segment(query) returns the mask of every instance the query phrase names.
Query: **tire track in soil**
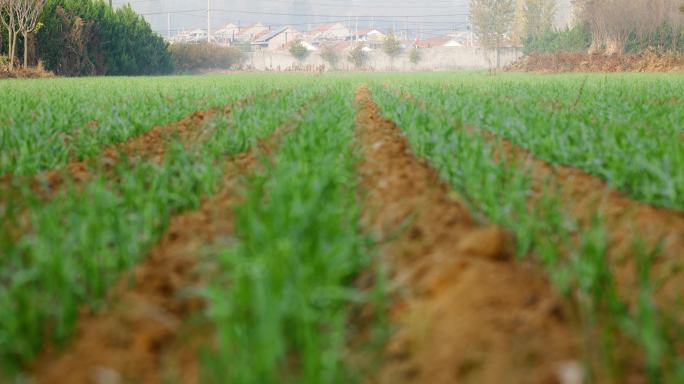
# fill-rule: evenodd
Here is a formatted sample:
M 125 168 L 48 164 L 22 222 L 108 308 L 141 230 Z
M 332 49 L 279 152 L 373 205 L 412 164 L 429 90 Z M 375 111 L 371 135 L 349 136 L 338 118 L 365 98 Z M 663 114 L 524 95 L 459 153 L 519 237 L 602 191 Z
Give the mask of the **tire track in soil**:
M 82 384 L 157 383 L 173 382 L 186 383 L 200 383 L 199 349 L 210 345 L 211 327 L 203 321 L 192 325 L 193 317 L 198 317 L 205 306 L 203 299 L 194 293 L 205 284 L 211 276 L 212 266 L 211 260 L 202 260 L 201 252 L 233 242 L 234 224 L 233 207 L 241 201 L 242 180 L 261 165 L 263 161 L 269 161 L 282 136 L 291 130 L 296 117 L 278 129 L 267 138 L 259 140 L 255 147 L 228 161 L 217 193 L 204 200 L 198 210 L 181 214 L 171 219 L 167 230 L 145 260 L 130 273 L 122 277 L 109 294 L 105 310 L 100 313 L 89 313 L 86 309 L 81 313 L 78 328 L 70 345 L 62 352 L 47 348 L 35 363 L 32 370 L 33 378 L 37 384 L 66 383 Z M 312 102 L 308 102 L 297 112 L 300 117 Z
M 390 321 L 399 329 L 389 339 L 383 352 L 380 372 L 368 382 L 389 383 L 561 383 L 578 370 L 575 359 L 578 347 L 564 309 L 540 270 L 533 265 L 514 261 L 508 234 L 498 226 L 476 224 L 465 205 L 451 198 L 449 189 L 425 160 L 416 158 L 411 152 L 408 143 L 394 123 L 383 118 L 368 89 L 362 86 L 357 93 L 357 139 L 363 150 L 364 157 L 359 169 L 365 210 L 364 227 L 381 239 L 379 252 L 390 267 L 390 283 L 395 289 L 390 309 Z

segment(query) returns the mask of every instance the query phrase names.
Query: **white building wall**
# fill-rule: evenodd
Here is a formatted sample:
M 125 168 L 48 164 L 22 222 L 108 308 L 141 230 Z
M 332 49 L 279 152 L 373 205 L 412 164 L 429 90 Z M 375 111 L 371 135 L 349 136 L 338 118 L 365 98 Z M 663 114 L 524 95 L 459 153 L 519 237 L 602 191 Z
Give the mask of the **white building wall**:
M 492 50 L 487 50 L 476 48 L 456 47 L 421 48 L 422 60 L 417 64 L 410 63 L 408 50 L 392 61 L 382 52 L 376 51 L 369 53 L 368 67 L 373 70 L 380 71 L 394 70 L 399 71 L 431 71 L 469 69 L 488 69 L 496 66 L 496 52 Z M 317 52 L 312 52 L 301 64 L 286 51 L 259 51 L 248 54 L 245 64 L 257 70 L 287 71 L 294 67 L 304 67 L 314 68 L 326 65 Z M 504 66 L 513 62 L 522 56 L 521 50 L 514 48 L 503 48 L 501 52 L 501 65 Z M 355 70 L 354 66 L 346 60 L 346 53 L 342 53 L 338 66 L 338 70 Z

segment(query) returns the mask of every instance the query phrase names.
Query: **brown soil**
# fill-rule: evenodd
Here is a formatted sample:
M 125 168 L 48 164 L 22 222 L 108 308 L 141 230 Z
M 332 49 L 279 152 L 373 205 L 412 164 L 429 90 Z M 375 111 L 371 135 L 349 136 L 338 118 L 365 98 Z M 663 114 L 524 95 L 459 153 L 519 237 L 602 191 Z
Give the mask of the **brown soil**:
M 563 203 L 562 210 L 585 227 L 589 225 L 594 214 L 600 213 L 608 232 L 609 242 L 608 253 L 616 274 L 618 286 L 623 295 L 631 301 L 636 299 L 638 288 L 634 269 L 635 259 L 633 247 L 636 239 L 640 238 L 648 249 L 655 249 L 660 243 L 661 249 L 654 267 L 653 280 L 664 283 L 657 295 L 662 305 L 672 304 L 679 299 L 684 282 L 681 272 L 684 268 L 684 214 L 680 212 L 654 207 L 632 199 L 610 187 L 602 180 L 574 167 L 553 165 L 538 159 L 530 152 L 492 134 L 479 130 L 492 143 L 499 144 L 506 157 L 515 158 L 530 169 L 533 179 L 533 187 L 535 191 L 542 191 L 545 187 L 557 190 Z
M 546 72 L 551 73 L 574 72 L 661 72 L 684 71 L 684 57 L 668 54 L 661 54 L 649 51 L 638 54 L 608 55 L 598 53 L 594 54 L 582 53 L 565 53 L 545 54 L 535 53 L 524 57 L 506 67 L 505 71 L 516 72 Z
M 359 168 L 366 210 L 364 224 L 366 229 L 380 238 L 380 254 L 390 267 L 390 285 L 394 288 L 390 314 L 392 323 L 399 329 L 390 338 L 384 351 L 380 372 L 369 382 L 392 383 L 568 383 L 571 375 L 578 374 L 577 347 L 566 312 L 540 270 L 533 266 L 513 260 L 508 234 L 499 227 L 477 223 L 426 161 L 412 155 L 406 140 L 391 121 L 383 119 L 367 88 L 361 88 L 357 94 L 358 114 L 358 140 L 365 156 Z
M 249 151 L 228 162 L 222 183 L 217 193 L 203 202 L 200 209 L 177 216 L 172 219 L 165 234 L 143 263 L 129 275 L 122 278 L 110 295 L 107 307 L 99 314 L 83 313 L 73 343 L 62 353 L 48 349 L 37 362 L 34 370 L 37 383 L 160 383 L 168 381 L 186 383 L 198 383 L 200 378 L 198 353 L 199 346 L 207 346 L 208 327 L 201 322 L 193 325 L 188 322 L 204 308 L 203 300 L 194 292 L 206 283 L 212 260 L 202 260 L 201 255 L 212 247 L 219 247 L 231 242 L 234 228 L 233 207 L 240 199 L 240 182 L 258 163 L 255 151 Z M 280 130 L 272 138 L 259 142 L 259 153 L 270 154 L 272 142 Z
M 676 310 L 681 299 L 681 288 L 684 284 L 684 259 L 684 213 L 652 206 L 632 199 L 610 187 L 602 180 L 574 167 L 554 165 L 536 158 L 532 153 L 487 131 L 467 125 L 464 129 L 476 135 L 480 134 L 495 147 L 494 156 L 499 160 L 516 162 L 529 170 L 532 177 L 534 193 L 528 202 L 530 209 L 537 205 L 544 191 L 551 191 L 560 197 L 562 211 L 578 222 L 581 228 L 588 228 L 595 214 L 600 215 L 608 236 L 608 260 L 616 281 L 616 287 L 620 296 L 632 306 L 638 298 L 639 289 L 636 270 L 636 257 L 634 246 L 637 238 L 641 240 L 647 252 L 661 246 L 650 275 L 658 288 L 655 295 L 659 305 L 677 324 L 684 324 L 683 314 Z M 621 339 L 621 348 L 616 351 L 622 363 L 625 376 L 636 382 L 645 382 L 642 356 Z M 600 340 L 597 336 L 595 340 L 586 340 L 585 353 L 600 355 Z M 415 103 L 422 108 L 426 107 L 424 103 L 408 93 L 391 88 L 407 101 Z M 591 330 L 585 330 L 590 338 L 594 336 Z M 593 356 L 597 362 L 601 356 Z
M 124 157 L 133 162 L 143 159 L 150 159 L 156 162 L 162 162 L 168 145 L 172 139 L 176 138 L 187 146 L 194 144 L 203 137 L 204 129 L 209 122 L 220 113 L 229 114 L 234 106 L 228 104 L 226 107 L 193 112 L 181 120 L 171 124 L 154 127 L 149 131 L 139 136 L 134 137 L 124 142 L 108 146 L 102 150 L 101 154 L 97 158 L 71 162 L 62 169 L 46 171 L 34 177 L 33 182 L 34 187 L 46 194 L 51 195 L 56 191 L 67 181 L 73 181 L 78 184 L 88 181 L 91 176 L 88 170 L 90 166 L 101 167 L 109 172 Z M 239 105 L 250 100 L 246 99 L 237 103 Z
M 237 183 L 241 174 L 251 167 L 254 160 L 249 154 L 238 158 L 228 166 L 220 191 L 214 196 L 204 202 L 199 210 L 180 215 L 172 219 L 166 233 L 144 262 L 129 276 L 123 277 L 109 298 L 108 307 L 100 314 L 83 313 L 73 344 L 62 354 L 50 351 L 46 353 L 38 360 L 35 371 L 37 383 L 94 383 L 125 382 L 158 383 L 163 381 L 162 361 L 164 356 L 176 351 L 168 351 L 179 335 L 184 319 L 202 309 L 202 301 L 192 293 L 192 288 L 201 286 L 204 278 L 197 271 L 202 247 L 215 242 L 228 240 L 233 232 L 232 206 L 235 202 Z M 195 360 L 178 367 L 185 376 L 183 382 L 197 382 L 198 376 Z M 133 279 L 136 285 L 129 289 Z
M 9 194 L 15 186 L 29 184 L 38 196 L 47 199 L 55 195 L 68 182 L 73 183 L 78 186 L 83 184 L 92 178 L 90 170 L 102 168 L 106 173 L 111 172 L 124 156 L 132 162 L 149 157 L 154 161 L 160 162 L 171 139 L 177 137 L 182 142 L 188 145 L 201 136 L 206 123 L 222 111 L 229 114 L 233 106 L 227 106 L 222 109 L 216 108 L 210 110 L 193 112 L 178 122 L 166 125 L 153 127 L 150 131 L 121 143 L 115 144 L 105 147 L 97 157 L 82 160 L 72 161 L 63 167 L 42 172 L 34 176 L 15 176 L 11 174 L 0 175 L 0 189 L 5 189 Z M 70 140 L 65 135 L 64 140 Z
M 66 351 L 61 352 L 48 348 L 36 362 L 33 370 L 36 383 L 83 383 L 108 384 L 131 383 L 200 383 L 199 350 L 210 346 L 211 327 L 200 315 L 205 304 L 196 291 L 208 282 L 214 263 L 208 257 L 202 258 L 202 254 L 215 254 L 211 249 L 223 247 L 232 242 L 234 229 L 233 208 L 242 198 L 241 191 L 243 178 L 271 156 L 282 136 L 292 128 L 296 119 L 291 119 L 266 139 L 259 140 L 256 147 L 227 162 L 218 192 L 204 201 L 198 210 L 173 217 L 165 234 L 143 263 L 130 274 L 123 277 L 109 295 L 106 308 L 102 312 L 94 314 L 86 310 L 81 314 L 75 338 Z M 297 113 L 301 116 L 309 106 L 308 102 Z

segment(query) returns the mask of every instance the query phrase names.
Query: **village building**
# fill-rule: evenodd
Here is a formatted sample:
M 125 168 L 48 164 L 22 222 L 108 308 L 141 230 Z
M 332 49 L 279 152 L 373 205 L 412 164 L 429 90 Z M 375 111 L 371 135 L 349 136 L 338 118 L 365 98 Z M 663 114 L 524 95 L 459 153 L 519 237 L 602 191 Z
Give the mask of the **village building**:
M 327 41 L 337 41 L 350 39 L 352 35 L 352 31 L 343 24 L 339 22 L 331 23 L 318 25 L 307 34 L 307 38 L 309 41 L 313 41 L 317 43 L 321 43 Z
M 363 29 L 365 30 L 360 30 L 357 37 L 359 41 L 364 43 L 371 48 L 375 48 L 383 44 L 386 38 L 386 35 L 376 29 Z
M 455 38 L 447 35 L 437 36 L 431 38 L 425 39 L 417 39 L 414 43 L 414 47 L 421 48 L 427 48 L 448 47 L 452 48 L 457 47 L 462 47 L 465 45 L 459 41 Z
M 258 38 L 268 33 L 270 29 L 261 23 L 256 23 L 245 28 L 240 29 L 239 33 L 236 40 L 244 42 L 253 42 Z
M 239 27 L 232 23 L 228 23 L 216 31 L 212 33 L 212 40 L 219 44 L 229 44 L 236 41 L 237 37 L 240 33 Z
M 252 46 L 259 49 L 264 49 L 272 51 L 283 49 L 290 43 L 300 38 L 302 34 L 292 27 L 287 26 L 264 34 L 252 42 Z

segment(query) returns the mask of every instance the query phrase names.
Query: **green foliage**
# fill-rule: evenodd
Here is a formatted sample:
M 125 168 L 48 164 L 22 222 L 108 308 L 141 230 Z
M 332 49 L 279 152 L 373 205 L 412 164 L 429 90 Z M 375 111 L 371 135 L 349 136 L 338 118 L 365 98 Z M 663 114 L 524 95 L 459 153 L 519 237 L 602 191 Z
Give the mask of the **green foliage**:
M 367 53 L 364 49 L 365 45 L 361 44 L 357 44 L 349 53 L 346 59 L 351 63 L 358 69 L 365 67 L 367 63 L 369 58 Z
M 392 83 L 421 101 L 408 102 L 378 81 L 373 88 L 375 98 L 387 117 L 393 119 L 404 130 L 413 150 L 424 158 L 477 210 L 515 234 L 519 257 L 535 257 L 546 269 L 558 291 L 576 302 L 588 348 L 586 359 L 600 376 L 620 382 L 620 358 L 626 355 L 618 347 L 629 343 L 643 356 L 650 382 L 678 382 L 682 381 L 681 356 L 676 352 L 682 338 L 679 308 L 659 307 L 655 300 L 657 285 L 650 277 L 659 249 L 647 249 L 637 241 L 629 253 L 637 256 L 634 275 L 638 284 L 636 295 L 630 297 L 620 296 L 610 259 L 623 256 L 608 256 L 609 237 L 601 217 L 597 213 L 589 223 L 578 222 L 571 215 L 554 185 L 550 184 L 534 190 L 534 205 L 530 204 L 533 175 L 525 164 L 501 157 L 498 141 L 484 139 L 480 127 L 510 140 L 553 164 L 572 164 L 604 178 L 610 184 L 643 199 L 684 211 L 684 154 L 681 150 L 681 108 L 662 103 L 680 92 L 684 84 L 670 76 L 651 78 L 639 76 L 590 77 L 577 97 L 568 99 L 571 87 L 578 87 L 579 77 L 561 76 L 543 79 L 526 76 L 514 76 L 501 80 L 470 76 L 454 76 L 452 86 L 443 86 L 450 81 L 444 76 L 393 79 Z
M 46 69 L 61 75 L 75 76 L 86 75 L 128 75 L 161 74 L 172 72 L 171 58 L 166 44 L 160 36 L 152 31 L 148 23 L 128 5 L 115 10 L 102 0 L 47 0 L 41 19 L 43 26 L 37 34 L 37 47 L 38 57 L 44 62 Z
M 77 188 L 66 188 L 48 201 L 38 200 L 29 187 L 18 191 L 0 187 L 0 255 L 0 309 L 0 374 L 3 378 L 32 359 L 47 342 L 62 345 L 70 336 L 76 324 L 79 308 L 85 306 L 96 308 L 121 271 L 131 268 L 141 259 L 162 233 L 170 217 L 185 209 L 196 208 L 203 196 L 213 191 L 221 175 L 221 161 L 248 148 L 280 125 L 320 88 L 305 79 L 298 79 L 301 88 L 293 92 L 288 80 L 282 79 L 264 84 L 261 80 L 254 82 L 248 79 L 226 81 L 230 91 L 223 94 L 223 103 L 246 96 L 257 87 L 259 93 L 253 103 L 234 107 L 228 118 L 218 115 L 204 126 L 204 142 L 191 145 L 176 142 L 170 136 L 162 162 L 142 159 L 135 162 L 127 162 L 124 156 L 109 170 L 94 163 L 89 167 L 92 180 Z M 199 100 L 222 88 L 214 78 L 212 82 L 205 82 L 201 92 L 184 96 Z M 164 81 L 177 86 L 179 79 L 171 78 Z M 269 96 L 274 89 L 282 90 L 277 96 Z M 5 231 L 5 225 L 12 225 L 12 234 Z M 112 105 L 102 108 L 111 112 Z M 71 92 L 78 93 L 79 88 L 72 88 Z M 24 225 L 19 227 L 20 214 Z
M 308 49 L 304 46 L 302 41 L 300 40 L 296 40 L 292 45 L 289 50 L 290 54 L 296 59 L 299 61 L 303 61 L 308 57 L 309 53 Z
M 567 28 L 563 30 L 557 30 L 547 29 L 535 34 L 528 35 L 524 42 L 524 54 L 539 53 L 574 52 L 585 52 L 589 49 L 591 42 L 591 35 L 587 28 L 583 25 L 579 25 L 571 28 Z
M 592 40 L 591 33 L 584 23 L 576 26 L 562 30 L 554 30 L 548 29 L 535 34 L 528 35 L 524 43 L 524 54 L 539 53 L 578 52 L 586 52 L 590 47 Z M 635 32 L 630 33 L 625 45 L 625 53 L 640 53 L 649 49 L 653 49 L 664 52 L 667 51 L 684 52 L 684 39 L 680 35 L 681 31 L 675 29 L 669 24 L 663 23 L 651 33 L 644 35 L 640 35 Z
M 322 47 L 320 55 L 323 60 L 329 64 L 331 68 L 336 69 L 339 62 L 340 58 L 339 54 L 333 47 L 329 46 Z
M 251 77 L 243 77 L 241 81 L 228 82 L 219 87 L 215 87 L 218 77 L 191 78 L 187 77 L 172 77 L 163 79 L 141 78 L 116 79 L 104 78 L 74 79 L 52 79 L 48 81 L 5 81 L 3 85 L 6 91 L 0 95 L 0 150 L 0 174 L 30 175 L 42 170 L 58 167 L 65 164 L 71 159 L 79 160 L 95 155 L 106 145 L 124 141 L 129 138 L 143 133 L 156 125 L 169 123 L 180 119 L 192 111 L 224 105 L 233 101 L 240 90 L 244 93 L 256 92 L 258 80 Z
M 410 50 L 409 55 L 409 59 L 412 64 L 418 64 L 422 59 L 422 55 L 421 51 L 417 48 L 416 49 L 415 47 Z
M 201 70 L 214 69 L 229 69 L 235 65 L 242 63 L 243 53 L 241 50 L 235 48 L 203 43 L 199 44 L 181 43 L 171 44 L 169 48 L 175 70 L 179 72 L 193 72 Z
M 682 31 L 681 28 L 674 28 L 671 24 L 663 23 L 653 32 L 644 36 L 640 36 L 633 32 L 629 36 L 625 45 L 625 52 L 630 53 L 637 53 L 652 49 L 663 52 L 669 51 L 676 52 L 684 52 L 684 39 L 681 35 Z
M 386 36 L 383 42 L 382 49 L 383 47 L 383 52 L 387 55 L 392 59 L 393 59 L 400 55 L 402 51 L 402 47 L 401 44 L 394 33 L 390 31 Z
M 273 164 L 268 162 L 265 169 L 249 181 L 245 202 L 236 208 L 239 243 L 221 254 L 221 276 L 209 290 L 209 313 L 218 331 L 219 348 L 208 363 L 212 383 L 347 383 L 354 372 L 344 361 L 349 331 L 348 319 L 350 304 L 364 299 L 364 295 L 350 286 L 355 275 L 370 262 L 359 226 L 360 211 L 355 197 L 355 152 L 352 147 L 354 116 L 350 86 L 327 90 L 325 99 L 312 105 L 294 130 L 286 136 Z

